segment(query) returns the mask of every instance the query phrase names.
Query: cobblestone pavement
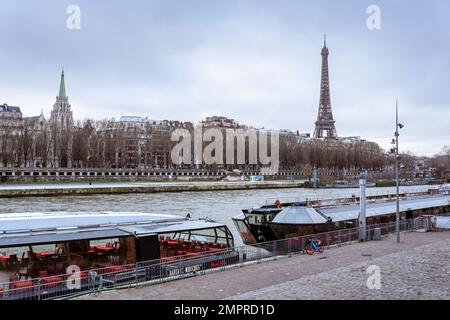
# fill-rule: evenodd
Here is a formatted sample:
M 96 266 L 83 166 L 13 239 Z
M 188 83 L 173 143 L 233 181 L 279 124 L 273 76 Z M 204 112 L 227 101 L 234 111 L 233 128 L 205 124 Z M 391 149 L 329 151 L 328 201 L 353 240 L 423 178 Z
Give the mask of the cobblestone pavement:
M 84 299 L 196 299 L 202 300 L 213 299 L 450 299 L 450 232 L 440 233 L 402 233 L 402 243 L 396 244 L 394 235 L 379 241 L 373 241 L 329 249 L 325 253 L 312 256 L 300 255 L 211 274 L 135 289 L 129 289 L 102 293 L 94 297 L 90 296 L 80 297 Z M 381 270 L 381 290 L 368 290 L 367 281 L 370 275 L 365 272 L 370 265 L 378 265 Z
M 280 299 L 284 300 L 295 299 L 313 299 L 317 300 L 332 299 L 450 299 L 450 238 L 436 243 L 422 246 L 398 253 L 389 254 L 385 256 L 323 272 L 310 276 L 233 296 L 229 299 L 241 299 L 245 300 L 252 299 Z M 371 265 L 379 266 L 381 273 L 380 290 L 369 290 L 367 286 L 368 279 L 373 273 L 366 272 Z

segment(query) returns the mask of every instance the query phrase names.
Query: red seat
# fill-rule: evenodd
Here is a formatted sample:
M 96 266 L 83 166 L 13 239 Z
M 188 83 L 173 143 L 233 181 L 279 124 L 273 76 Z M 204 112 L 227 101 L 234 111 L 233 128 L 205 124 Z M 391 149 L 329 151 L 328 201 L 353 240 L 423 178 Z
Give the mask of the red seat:
M 220 267 L 225 265 L 225 261 L 223 260 L 219 260 L 221 261 L 211 262 L 211 267 L 214 268 Z
M 42 278 L 43 288 L 47 289 L 52 287 L 56 287 L 62 285 L 63 283 L 63 279 L 60 277 L 52 277 L 48 278 Z
M 177 262 L 177 259 L 173 257 L 165 257 L 161 258 L 162 262 L 165 263 L 170 263 Z
M 4 256 L 0 255 L 0 264 L 2 268 L 6 269 L 8 267 L 10 260 L 10 256 Z
M 1 288 L 0 289 L 0 298 L 3 297 L 4 290 Z
M 125 267 L 121 266 L 110 266 L 105 268 L 105 272 L 108 273 L 123 272 L 129 270 Z
M 102 253 L 111 253 L 114 249 L 112 247 L 104 246 L 96 246 L 95 249 L 97 252 Z
M 18 281 L 11 283 L 12 288 L 15 289 L 20 288 L 31 287 L 33 285 L 32 281 Z
M 176 240 L 171 240 L 167 241 L 167 242 L 169 249 L 176 249 L 180 246 L 180 242 Z
M 10 289 L 16 290 L 15 291 L 15 293 L 21 293 L 26 292 L 33 291 L 34 287 L 33 286 L 33 282 L 31 281 L 15 281 L 17 282 L 12 282 L 10 285 Z
M 188 252 L 187 251 L 186 256 L 190 258 L 193 257 L 198 257 L 202 255 L 202 253 L 200 252 Z

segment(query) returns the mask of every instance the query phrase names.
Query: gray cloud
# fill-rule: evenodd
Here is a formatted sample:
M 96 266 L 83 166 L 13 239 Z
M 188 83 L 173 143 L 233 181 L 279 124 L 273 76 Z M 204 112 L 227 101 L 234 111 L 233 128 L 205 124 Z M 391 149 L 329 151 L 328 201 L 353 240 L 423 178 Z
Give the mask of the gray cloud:
M 222 114 L 252 125 L 312 132 L 317 111 L 319 95 L 322 34 L 327 31 L 330 50 L 330 71 L 333 109 L 339 135 L 358 135 L 378 142 L 387 149 L 392 136 L 395 99 L 400 98 L 401 116 L 407 125 L 402 134 L 402 147 L 420 154 L 433 154 L 450 142 L 449 115 L 450 94 L 448 89 L 450 60 L 448 56 L 450 23 L 445 14 L 450 10 L 450 4 L 443 1 L 376 1 L 382 11 L 382 30 L 373 32 L 366 28 L 366 8 L 374 1 L 224 1 L 134 1 L 130 2 L 92 1 L 41 1 L 37 3 L 3 0 L 0 6 L 1 29 L 0 66 L 0 101 L 21 106 L 25 114 L 49 113 L 57 91 L 61 66 L 65 66 L 67 88 L 76 118 L 101 118 L 125 115 L 139 115 L 159 119 L 175 119 L 197 121 L 207 115 Z M 82 9 L 82 29 L 76 32 L 66 29 L 66 7 L 77 3 Z

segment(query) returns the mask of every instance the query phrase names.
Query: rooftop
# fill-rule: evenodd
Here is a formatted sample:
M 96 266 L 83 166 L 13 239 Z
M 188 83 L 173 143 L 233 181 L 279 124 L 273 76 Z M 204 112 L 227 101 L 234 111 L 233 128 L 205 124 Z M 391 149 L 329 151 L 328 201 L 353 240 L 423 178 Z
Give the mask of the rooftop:
M 0 112 L 8 112 L 17 113 L 21 113 L 20 107 L 16 106 L 9 106 L 9 105 L 5 103 L 2 105 L 0 105 Z
M 149 120 L 146 116 L 145 118 L 138 116 L 121 116 L 120 120 L 118 121 L 123 122 L 131 122 L 144 123 L 149 122 Z

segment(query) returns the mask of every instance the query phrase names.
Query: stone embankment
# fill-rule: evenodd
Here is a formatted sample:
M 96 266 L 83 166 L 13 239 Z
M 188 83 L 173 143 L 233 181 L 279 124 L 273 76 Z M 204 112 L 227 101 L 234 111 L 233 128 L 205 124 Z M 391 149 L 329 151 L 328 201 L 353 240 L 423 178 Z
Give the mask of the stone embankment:
M 181 192 L 188 191 L 248 190 L 255 189 L 296 188 L 303 187 L 303 181 L 278 181 L 252 182 L 241 181 L 237 182 L 161 182 L 139 183 L 88 183 L 66 184 L 42 184 L 20 185 L 0 185 L 0 198 L 24 197 L 35 196 L 51 196 L 74 195 L 114 194 L 137 193 Z

